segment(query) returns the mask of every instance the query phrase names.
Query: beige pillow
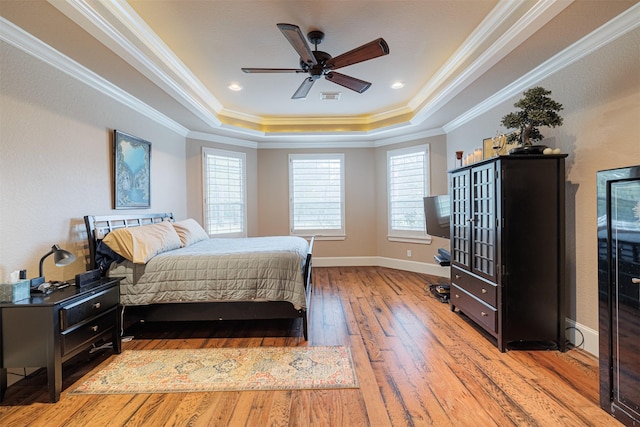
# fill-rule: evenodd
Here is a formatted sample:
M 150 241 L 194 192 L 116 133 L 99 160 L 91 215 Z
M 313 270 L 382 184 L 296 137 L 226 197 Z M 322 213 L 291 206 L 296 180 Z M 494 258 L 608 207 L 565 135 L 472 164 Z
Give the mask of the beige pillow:
M 156 255 L 170 250 L 180 248 L 181 242 L 179 237 L 172 225 L 168 222 L 159 222 L 161 223 L 152 224 L 136 227 L 116 229 L 108 234 L 102 241 L 115 252 L 127 259 L 137 264 L 145 264 Z
M 190 218 L 185 220 L 172 223 L 181 241 L 183 247 L 185 247 L 203 240 L 209 239 L 209 236 L 206 232 L 200 225 L 200 224 L 193 219 Z

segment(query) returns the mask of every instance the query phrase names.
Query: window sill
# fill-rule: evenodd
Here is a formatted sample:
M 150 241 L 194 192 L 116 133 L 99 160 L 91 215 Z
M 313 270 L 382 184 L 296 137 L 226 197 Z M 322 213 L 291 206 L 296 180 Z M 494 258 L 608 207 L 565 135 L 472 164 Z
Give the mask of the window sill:
M 388 241 L 397 242 L 407 243 L 426 244 L 431 244 L 432 240 L 431 236 L 417 237 L 405 237 L 388 235 L 387 238 Z
M 342 241 L 346 240 L 346 235 L 329 235 L 307 234 L 292 234 L 293 236 L 302 237 L 308 239 L 312 238 L 310 237 L 315 237 L 315 240 L 318 241 L 322 240 L 327 241 Z

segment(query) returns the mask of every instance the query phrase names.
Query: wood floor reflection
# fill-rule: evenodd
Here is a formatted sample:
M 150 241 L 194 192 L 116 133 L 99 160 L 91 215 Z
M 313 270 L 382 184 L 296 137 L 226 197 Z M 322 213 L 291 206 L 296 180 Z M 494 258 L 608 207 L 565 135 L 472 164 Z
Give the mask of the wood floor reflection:
M 46 374 L 39 373 L 10 387 L 0 409 L 0 425 L 85 426 L 162 426 L 166 425 L 249 426 L 454 426 L 552 426 L 613 426 L 619 423 L 598 407 L 598 380 L 597 359 L 578 348 L 564 353 L 553 351 L 512 351 L 500 353 L 490 338 L 484 335 L 463 315 L 453 312 L 430 293 L 429 284 L 447 282 L 442 278 L 390 269 L 371 267 L 343 267 L 339 268 L 314 268 L 314 290 L 308 343 L 301 338 L 301 321 L 224 322 L 139 325 L 126 331 L 134 339 L 123 344 L 123 349 L 277 346 L 350 345 L 360 385 L 360 389 L 191 393 L 92 396 L 67 394 L 74 383 L 109 361 L 111 353 L 106 350 L 77 358 L 65 365 L 62 398 L 57 404 L 47 403 Z

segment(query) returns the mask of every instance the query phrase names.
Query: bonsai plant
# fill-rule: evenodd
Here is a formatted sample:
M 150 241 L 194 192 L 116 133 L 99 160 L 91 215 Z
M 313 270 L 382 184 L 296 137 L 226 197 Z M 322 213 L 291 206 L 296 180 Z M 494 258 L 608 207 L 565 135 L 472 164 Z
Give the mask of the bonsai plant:
M 552 92 L 540 87 L 535 87 L 528 90 L 523 93 L 524 97 L 515 103 L 514 106 L 522 110 L 506 114 L 502 119 L 501 124 L 509 129 L 515 128 L 518 130 L 508 135 L 507 140 L 512 143 L 518 141 L 526 149 L 532 147 L 532 141 L 539 141 L 545 137 L 539 131 L 538 126 L 545 126 L 552 127 L 561 126 L 563 122 L 562 118 L 557 112 L 562 110 L 564 106 L 548 97 Z

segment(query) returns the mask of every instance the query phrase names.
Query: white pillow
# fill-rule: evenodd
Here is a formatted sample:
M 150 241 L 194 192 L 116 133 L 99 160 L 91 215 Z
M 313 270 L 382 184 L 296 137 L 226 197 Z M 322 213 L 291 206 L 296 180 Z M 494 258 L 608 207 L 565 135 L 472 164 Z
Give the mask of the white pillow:
M 185 247 L 203 240 L 209 239 L 209 236 L 206 232 L 200 225 L 200 224 L 193 219 L 190 218 L 185 220 L 172 223 L 181 241 L 182 247 Z
M 180 248 L 181 244 L 180 238 L 170 222 L 163 222 L 136 227 L 116 229 L 107 234 L 103 241 L 110 248 L 115 252 L 127 259 L 137 264 L 145 264 L 156 255 L 174 249 Z

